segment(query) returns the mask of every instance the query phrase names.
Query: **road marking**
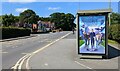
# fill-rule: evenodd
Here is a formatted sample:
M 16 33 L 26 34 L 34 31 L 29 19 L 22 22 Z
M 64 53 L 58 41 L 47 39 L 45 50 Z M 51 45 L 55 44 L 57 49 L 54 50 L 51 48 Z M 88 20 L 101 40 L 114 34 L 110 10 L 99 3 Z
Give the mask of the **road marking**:
M 20 53 L 23 54 L 30 54 L 28 53 Z
M 2 53 L 9 53 L 2 50 L 0 50 L 0 53 L 4 54 Z
M 35 51 L 30 54 L 27 54 L 25 55 L 17 61 L 17 63 L 10 69 L 14 69 L 16 71 L 16 69 L 19 69 L 21 71 L 22 67 L 23 64 L 26 59 L 26 69 L 29 69 L 29 61 L 32 56 L 37 53 L 41 51 L 51 45 L 60 40 L 64 38 L 70 34 L 71 34 L 71 32 L 67 34 L 56 40 L 52 42 L 41 48 Z
M 30 55 L 27 56 L 23 59 L 22 60 L 19 65 L 18 69 L 23 69 L 22 68 L 22 66 L 24 62 Z M 21 70 L 21 71 L 22 71 L 23 70 Z
M 26 69 L 31 69 L 29 67 L 29 63 L 30 59 L 33 55 L 32 53 L 31 55 L 26 61 Z
M 73 61 L 76 63 L 84 67 L 92 70 L 94 71 L 96 71 L 92 69 L 92 68 L 80 63 L 77 61 Z
M 33 54 L 35 54 L 39 52 L 40 51 L 41 51 L 51 45 L 60 40 L 64 38 L 70 34 L 72 33 L 69 33 L 56 40 L 52 42 L 41 48 L 33 52 Z
M 0 53 L 5 54 L 9 52 L 7 52 L 0 52 Z
M 60 40 L 71 34 L 72 32 L 69 33 L 56 40 L 52 42 L 41 48 L 33 52 L 32 52 L 31 56 L 27 59 L 26 64 L 26 69 L 29 69 L 29 61 L 32 56 L 41 51 L 55 43 Z
M 48 66 L 48 63 L 43 64 L 46 66 Z
M 17 71 L 15 70 L 21 67 L 20 64 L 23 60 L 24 59 L 30 55 L 28 54 L 26 54 L 26 55 L 19 59 L 16 63 L 11 69 L 16 69 L 13 71 Z

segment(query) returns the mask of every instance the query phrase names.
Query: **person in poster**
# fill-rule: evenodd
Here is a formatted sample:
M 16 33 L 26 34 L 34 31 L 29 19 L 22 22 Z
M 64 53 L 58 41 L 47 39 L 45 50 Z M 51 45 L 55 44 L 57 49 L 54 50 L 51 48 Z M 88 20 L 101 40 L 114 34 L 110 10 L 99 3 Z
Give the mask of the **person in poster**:
M 79 25 L 80 29 L 79 30 L 80 33 L 79 36 L 80 34 L 79 39 L 80 39 L 79 42 L 80 49 L 80 53 L 99 53 L 104 54 L 105 52 L 105 16 L 82 16 L 84 17 L 80 17 L 80 21 Z
M 94 46 L 95 40 L 95 33 L 93 29 L 92 28 L 92 32 L 90 33 L 91 45 L 91 49 L 94 50 Z

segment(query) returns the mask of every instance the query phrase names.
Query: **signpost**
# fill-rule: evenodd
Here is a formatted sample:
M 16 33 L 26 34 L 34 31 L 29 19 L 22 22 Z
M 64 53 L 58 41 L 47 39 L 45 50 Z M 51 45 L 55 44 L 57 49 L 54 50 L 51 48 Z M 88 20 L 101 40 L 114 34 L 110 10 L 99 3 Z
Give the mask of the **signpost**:
M 103 57 L 107 57 L 108 55 L 108 47 L 107 40 L 107 36 L 108 30 L 107 32 L 108 27 L 109 17 L 108 19 L 109 14 L 111 11 L 111 9 L 103 9 L 101 10 L 84 10 L 78 11 L 77 16 L 77 21 L 78 29 L 77 27 L 78 33 L 78 54 L 85 55 L 95 55 L 99 56 L 98 55 Z

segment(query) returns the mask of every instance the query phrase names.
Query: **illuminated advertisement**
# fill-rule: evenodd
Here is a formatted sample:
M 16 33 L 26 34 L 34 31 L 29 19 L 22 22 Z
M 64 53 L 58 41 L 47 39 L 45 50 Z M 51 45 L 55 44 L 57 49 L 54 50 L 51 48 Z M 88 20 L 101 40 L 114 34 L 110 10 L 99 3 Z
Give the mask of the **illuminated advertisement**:
M 106 51 L 105 47 L 106 49 L 105 44 L 106 46 L 105 42 L 106 43 L 105 37 L 106 39 L 105 35 L 106 31 L 105 33 L 106 27 L 105 28 L 106 24 L 105 26 L 106 22 L 106 19 L 104 15 L 97 16 L 91 15 L 93 16 L 79 16 L 79 32 L 78 36 L 79 34 L 78 38 L 79 36 L 78 41 L 78 45 L 79 45 L 78 49 L 78 53 L 82 53 L 80 54 L 85 53 L 91 54 L 89 53 L 96 54 L 105 54 L 105 49 Z

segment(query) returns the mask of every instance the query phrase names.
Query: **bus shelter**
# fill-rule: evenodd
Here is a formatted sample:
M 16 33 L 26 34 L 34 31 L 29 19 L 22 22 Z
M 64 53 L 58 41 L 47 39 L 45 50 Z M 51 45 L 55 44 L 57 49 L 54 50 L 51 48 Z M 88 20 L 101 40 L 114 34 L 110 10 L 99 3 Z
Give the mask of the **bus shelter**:
M 112 10 L 110 9 L 104 9 L 100 10 L 82 10 L 78 11 L 76 16 L 77 20 L 77 26 L 78 24 L 77 28 L 78 32 L 77 32 L 78 48 L 78 54 L 85 55 L 90 55 L 90 56 L 94 55 L 98 55 L 103 57 L 107 57 L 108 55 L 108 41 L 107 43 L 108 38 L 107 33 L 108 35 L 108 30 L 107 30 L 110 23 L 109 14 L 110 14 Z

